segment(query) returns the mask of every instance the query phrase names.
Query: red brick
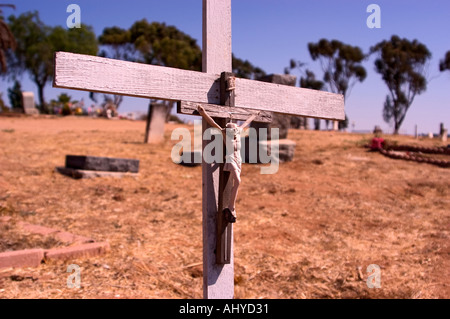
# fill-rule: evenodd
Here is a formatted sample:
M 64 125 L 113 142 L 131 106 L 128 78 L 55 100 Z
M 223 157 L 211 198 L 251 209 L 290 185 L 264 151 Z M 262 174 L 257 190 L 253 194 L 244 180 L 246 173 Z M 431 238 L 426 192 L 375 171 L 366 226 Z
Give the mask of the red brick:
M 31 224 L 23 222 L 19 222 L 18 224 L 26 231 L 31 233 L 46 236 L 54 233 L 58 231 L 55 229 L 42 226 L 38 225 Z
M 0 268 L 19 267 L 38 267 L 41 263 L 44 257 L 44 249 L 30 249 L 28 250 L 24 250 L 8 252 L 0 253 Z
M 45 251 L 45 260 L 64 260 L 95 256 L 106 253 L 109 249 L 109 244 L 106 242 L 102 242 L 98 243 L 91 243 L 85 244 L 69 247 L 50 249 Z

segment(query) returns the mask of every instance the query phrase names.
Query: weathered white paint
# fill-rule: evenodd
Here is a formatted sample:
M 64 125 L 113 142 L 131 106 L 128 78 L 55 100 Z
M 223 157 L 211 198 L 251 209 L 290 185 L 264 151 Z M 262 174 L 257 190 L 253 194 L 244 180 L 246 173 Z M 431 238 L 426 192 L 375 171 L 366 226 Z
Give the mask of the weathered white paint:
M 232 43 L 231 20 L 231 1 L 213 0 L 203 0 L 203 17 L 202 60 L 203 66 L 202 71 L 209 74 L 216 74 L 220 75 L 223 72 L 232 72 L 232 62 L 231 53 Z
M 231 107 L 212 104 L 208 104 L 192 102 L 179 101 L 177 105 L 177 112 L 182 114 L 191 115 L 199 115 L 198 111 L 198 107 L 200 104 L 211 117 L 222 118 L 228 118 L 228 119 L 245 121 L 246 120 L 253 115 L 259 113 L 253 122 L 272 122 L 272 112 L 255 110 L 256 109 L 247 109 L 235 107 Z
M 280 113 L 310 117 L 337 120 L 341 120 L 345 119 L 344 106 L 344 99 L 343 95 L 309 89 L 252 80 L 236 78 L 235 107 L 250 108 Z
M 202 208 L 203 224 L 203 290 L 204 298 L 209 299 L 232 299 L 234 296 L 234 263 L 233 240 L 233 232 L 231 235 L 231 259 L 230 264 L 226 264 L 220 265 L 216 263 L 216 255 L 214 251 L 216 247 L 217 230 L 216 217 L 218 210 L 219 196 L 220 164 L 209 164 L 203 161 L 202 166 L 203 202 Z M 232 71 L 231 30 L 231 0 L 203 0 L 203 72 L 208 76 L 212 73 L 215 79 L 219 78 L 218 74 Z M 204 119 L 202 122 L 202 135 L 209 126 Z M 209 141 L 203 140 L 203 150 L 208 145 Z M 220 103 L 220 90 L 219 94 L 219 101 Z M 220 88 L 219 82 L 216 82 Z
M 220 87 L 219 82 L 215 82 L 219 77 L 215 75 L 186 70 L 130 62 L 93 56 L 84 55 L 62 52 L 57 52 L 55 56 L 55 68 L 54 87 L 123 95 L 145 98 L 162 99 L 178 101 L 179 100 L 219 104 L 220 100 Z
M 56 55 L 54 87 L 118 94 L 139 97 L 216 104 L 220 104 L 220 85 L 219 80 L 221 72 L 207 73 L 143 64 L 91 56 L 59 52 Z M 245 79 L 236 78 L 235 107 L 247 108 L 294 115 L 335 120 L 345 120 L 344 107 L 344 99 L 342 95 L 314 90 Z M 223 48 L 221 43 L 220 59 L 215 60 L 217 65 L 222 61 L 228 66 L 228 62 L 222 59 Z M 212 48 L 213 43 L 211 39 L 207 47 Z

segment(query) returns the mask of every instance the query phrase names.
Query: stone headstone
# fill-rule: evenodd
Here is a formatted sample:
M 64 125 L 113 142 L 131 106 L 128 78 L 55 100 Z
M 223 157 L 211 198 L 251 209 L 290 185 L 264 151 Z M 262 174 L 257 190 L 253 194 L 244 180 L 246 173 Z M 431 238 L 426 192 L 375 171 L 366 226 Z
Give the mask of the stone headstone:
M 65 167 L 68 168 L 86 170 L 100 171 L 119 172 L 123 172 L 138 173 L 139 169 L 139 160 L 133 159 L 113 158 L 105 157 L 85 156 L 67 155 L 66 160 Z
M 309 118 L 307 117 L 300 117 L 301 121 L 301 125 L 300 128 L 305 130 L 309 130 L 310 129 L 309 124 Z
M 282 74 L 272 74 L 261 77 L 257 80 L 259 81 L 268 82 L 278 84 L 291 86 L 295 86 L 297 77 L 292 75 Z
M 34 96 L 33 92 L 22 92 L 22 103 L 25 115 L 26 114 L 31 114 L 29 115 L 39 114 L 38 108 L 37 110 L 35 106 Z
M 114 158 L 102 157 L 86 156 L 66 155 L 65 167 L 56 167 L 56 171 L 64 175 L 77 179 L 85 178 L 108 177 L 116 177 L 120 178 L 126 176 L 137 176 L 139 169 L 139 160 L 132 159 Z
M 339 121 L 333 121 L 333 129 L 334 131 L 338 131 L 339 129 Z
M 145 143 L 158 143 L 164 140 L 164 130 L 167 114 L 167 106 L 164 104 L 154 103 L 150 103 L 147 119 L 146 131 L 145 136 Z
M 442 142 L 446 143 L 447 142 L 448 134 L 448 129 L 443 129 L 442 132 L 441 138 Z

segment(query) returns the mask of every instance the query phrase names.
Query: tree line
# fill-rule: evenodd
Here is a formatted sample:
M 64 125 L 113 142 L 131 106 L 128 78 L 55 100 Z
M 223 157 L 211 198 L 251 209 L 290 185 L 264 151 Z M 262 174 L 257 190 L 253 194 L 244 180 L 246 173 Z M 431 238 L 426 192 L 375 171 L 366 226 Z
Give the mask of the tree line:
M 97 38 L 92 27 L 84 24 L 79 28 L 68 29 L 60 26 L 50 27 L 40 19 L 38 11 L 22 13 L 17 17 L 13 15 L 9 16 L 6 22 L 0 14 L 0 65 L 2 69 L 2 76 L 16 83 L 10 91 L 17 95 L 20 86 L 17 79 L 26 73 L 37 87 L 40 112 L 47 113 L 51 111 L 45 98 L 44 89 L 53 79 L 54 73 L 53 58 L 55 52 L 60 51 L 91 55 L 98 55 L 111 58 L 143 63 L 200 71 L 202 66 L 202 52 L 196 40 L 174 27 L 158 22 L 149 22 L 145 19 L 135 22 L 128 30 L 117 27 L 109 27 L 104 29 L 101 35 Z M 257 78 L 266 74 L 262 69 L 254 66 L 247 60 L 239 59 L 233 55 L 233 71 L 237 76 L 247 78 Z M 112 102 L 118 107 L 122 101 L 123 97 L 119 95 L 113 96 L 104 95 L 104 99 Z M 91 92 L 90 97 L 97 103 L 97 95 Z
M 53 78 L 54 74 L 53 60 L 54 52 L 61 51 L 100 56 L 136 62 L 200 71 L 201 67 L 201 50 L 196 40 L 174 27 L 159 22 L 137 21 L 128 29 L 113 27 L 105 28 L 98 39 L 90 26 L 82 24 L 80 28 L 67 29 L 60 26 L 51 27 L 42 22 L 37 12 L 28 12 L 17 16 L 11 15 L 5 21 L 0 7 L 0 69 L 3 77 L 14 80 L 24 74 L 28 74 L 37 87 L 40 112 L 49 112 L 44 94 L 44 88 Z M 426 69 L 432 54 L 425 45 L 416 40 L 410 40 L 393 35 L 390 39 L 382 41 L 371 47 L 366 54 L 358 47 L 335 40 L 322 39 L 315 43 L 308 43 L 308 49 L 312 60 L 319 62 L 324 75 L 320 81 L 304 62 L 292 60 L 284 73 L 289 73 L 296 69 L 301 72 L 300 87 L 328 91 L 341 94 L 347 99 L 356 83 L 365 81 L 367 73 L 363 63 L 371 54 L 376 57 L 374 65 L 375 69 L 387 86 L 388 90 L 383 108 L 383 117 L 386 122 L 394 124 L 394 133 L 397 134 L 416 95 L 423 93 L 427 89 Z M 233 55 L 233 72 L 239 77 L 257 79 L 265 75 L 264 70 L 251 64 L 248 60 L 239 59 Z M 450 50 L 438 65 L 441 72 L 450 71 Z M 122 96 L 103 96 L 119 106 L 122 101 Z M 339 123 L 341 128 L 345 128 L 349 122 L 346 115 L 346 120 Z M 96 101 L 96 96 L 92 93 L 91 98 Z
M 318 90 L 326 89 L 331 92 L 341 94 L 347 99 L 354 85 L 365 80 L 368 74 L 362 63 L 371 56 L 375 56 L 374 68 L 385 83 L 388 89 L 383 108 L 383 118 L 385 122 L 394 124 L 394 134 L 397 134 L 416 96 L 426 91 L 428 81 L 426 75 L 428 63 L 431 58 L 431 53 L 425 45 L 417 40 L 410 40 L 394 35 L 389 39 L 379 42 L 370 48 L 369 52 L 365 53 L 358 47 L 343 43 L 337 40 L 322 39 L 316 43 L 308 43 L 308 50 L 313 61 L 319 61 L 323 74 L 322 80 L 318 80 L 313 72 L 306 67 L 306 63 L 299 61 L 291 60 L 289 66 L 284 69 L 286 74 L 297 68 L 301 73 L 300 86 L 306 88 Z M 450 50 L 440 62 L 439 68 L 441 72 L 450 70 Z M 346 115 L 346 120 L 339 123 L 341 128 L 347 126 L 348 120 Z M 316 120 L 316 129 L 320 123 Z

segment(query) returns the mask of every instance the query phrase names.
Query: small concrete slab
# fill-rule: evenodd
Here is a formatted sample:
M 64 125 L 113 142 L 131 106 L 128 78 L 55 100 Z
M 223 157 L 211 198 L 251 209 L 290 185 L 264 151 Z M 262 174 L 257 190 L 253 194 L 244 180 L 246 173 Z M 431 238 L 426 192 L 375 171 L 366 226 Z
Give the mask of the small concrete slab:
M 60 173 L 67 176 L 71 177 L 75 179 L 89 178 L 106 177 L 120 178 L 127 177 L 136 177 L 140 175 L 136 173 L 114 172 L 97 171 L 87 170 L 83 170 L 70 168 L 60 167 L 56 167 L 55 170 Z
M 67 155 L 66 158 L 65 167 L 74 169 L 83 170 L 101 171 L 114 172 L 123 172 L 138 173 L 139 169 L 139 160 L 133 159 L 113 158 L 107 157 L 85 156 L 71 155 Z

